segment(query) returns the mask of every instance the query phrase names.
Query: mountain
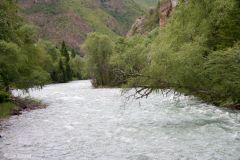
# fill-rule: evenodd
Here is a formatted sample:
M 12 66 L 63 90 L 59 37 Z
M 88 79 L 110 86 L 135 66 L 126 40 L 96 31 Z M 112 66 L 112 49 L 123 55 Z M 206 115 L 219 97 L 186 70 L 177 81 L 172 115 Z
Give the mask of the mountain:
M 157 27 L 165 27 L 172 13 L 175 9 L 177 5 L 178 1 L 179 0 L 162 0 L 155 8 L 151 8 L 146 14 L 140 17 L 138 17 L 127 34 L 128 37 L 138 34 L 143 35 L 148 33 L 153 30 Z
M 133 0 L 67 0 L 19 0 L 18 2 L 23 11 L 24 16 L 31 22 L 35 25 L 39 27 L 40 32 L 40 36 L 44 39 L 50 40 L 54 42 L 58 43 L 64 40 L 71 48 L 79 49 L 79 45 L 84 41 L 88 33 L 93 31 L 99 32 L 115 37 L 118 35 L 125 35 L 130 28 L 132 24 L 136 18 L 144 13 L 143 7 L 138 4 Z

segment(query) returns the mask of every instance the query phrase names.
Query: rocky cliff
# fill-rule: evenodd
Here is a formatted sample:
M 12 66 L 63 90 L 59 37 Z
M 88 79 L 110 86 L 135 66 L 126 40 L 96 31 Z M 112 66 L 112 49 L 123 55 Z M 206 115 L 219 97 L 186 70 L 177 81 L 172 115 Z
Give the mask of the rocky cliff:
M 172 12 L 173 12 L 177 5 L 177 0 L 169 0 L 167 1 L 161 5 L 160 9 L 159 10 L 160 21 L 159 22 L 160 27 L 164 27 L 167 23 L 167 21 L 169 18 Z
M 132 26 L 130 30 L 127 34 L 127 36 L 132 36 L 137 34 L 141 34 L 142 35 L 150 31 L 156 27 L 157 26 L 163 27 L 166 25 L 169 18 L 176 7 L 177 5 L 178 0 L 166 0 L 159 4 L 157 8 L 154 8 L 150 9 L 148 14 L 144 16 L 142 16 L 136 19 L 135 23 Z

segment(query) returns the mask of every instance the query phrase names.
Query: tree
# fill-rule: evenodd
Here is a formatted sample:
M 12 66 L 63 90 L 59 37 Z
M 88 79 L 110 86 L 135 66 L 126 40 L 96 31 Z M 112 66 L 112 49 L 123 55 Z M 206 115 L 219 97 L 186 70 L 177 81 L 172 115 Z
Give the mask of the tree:
M 36 32 L 35 28 L 30 25 L 26 25 L 18 14 L 18 9 L 15 3 L 11 0 L 3 0 L 0 4 L 0 13 L 1 17 L 0 24 L 0 67 L 0 86 L 4 86 L 4 90 L 8 91 L 13 88 L 27 89 L 31 87 L 38 87 L 44 85 L 50 78 L 46 71 L 44 71 L 40 65 L 41 56 L 38 52 L 37 46 L 35 46 L 36 40 Z
M 58 81 L 63 83 L 67 82 L 66 74 L 64 65 L 61 57 L 59 60 L 59 68 Z
M 64 82 L 64 83 L 72 80 L 72 70 L 71 70 L 69 62 L 70 62 L 70 56 L 66 45 L 64 41 L 63 40 L 61 47 L 61 56 L 59 62 L 59 82 Z
M 84 59 L 77 55 L 74 59 L 71 59 L 70 64 L 72 71 L 72 72 L 73 75 L 71 75 L 79 80 L 85 78 L 87 78 L 83 76 L 87 73 L 84 73 L 85 64 L 84 63 Z
M 66 57 L 66 56 L 68 53 L 68 51 L 64 40 L 61 45 L 61 55 L 65 57 Z
M 70 67 L 70 65 L 68 62 L 66 65 L 66 79 L 69 81 L 73 80 L 72 79 L 72 71 Z
M 120 69 L 118 76 L 119 78 L 123 74 L 128 76 L 122 77 L 128 85 L 128 87 L 135 87 L 138 94 L 142 97 L 147 97 L 152 90 L 165 89 L 173 89 L 182 93 L 194 95 L 218 105 L 228 105 L 240 103 L 239 83 L 240 79 L 239 62 L 240 20 L 239 22 L 240 12 L 240 1 L 236 0 L 191 0 L 187 1 L 181 0 L 173 13 L 166 27 L 158 29 L 157 36 L 154 33 L 153 37 L 145 36 L 143 41 L 135 37 L 132 38 L 132 42 L 128 39 L 117 41 L 114 53 L 111 59 L 111 63 L 114 68 Z
M 75 56 L 77 55 L 75 50 L 73 49 L 72 48 L 71 57 L 73 58 L 77 57 Z
M 22 18 L 18 16 L 18 8 L 13 1 L 14 0 L 1 0 L 0 5 L 0 39 L 3 40 L 8 41 L 12 41 L 16 42 L 18 41 L 18 37 L 16 31 L 22 24 Z
M 98 86 L 109 85 L 111 81 L 110 63 L 109 65 L 110 58 L 113 52 L 113 45 L 111 40 L 108 36 L 98 33 L 92 33 L 90 34 L 89 34 L 86 41 L 85 42 L 82 46 L 83 51 L 86 53 L 86 56 L 88 60 L 87 64 L 90 75 L 95 81 L 96 79 L 96 85 Z
M 9 43 L 1 40 L 0 43 L 0 78 L 1 80 L 5 91 L 9 92 L 10 88 L 10 86 L 18 80 L 19 76 L 19 70 L 21 62 L 19 51 L 19 49 L 17 45 L 13 43 Z
M 196 1 L 192 0 L 187 2 L 183 1 L 180 1 L 176 10 L 173 14 L 167 26 L 161 29 L 156 40 L 153 41 L 151 49 L 152 55 L 151 65 L 147 70 L 151 78 L 146 81 L 147 85 L 153 88 L 170 88 L 188 94 L 193 94 L 213 103 L 220 105 L 227 103 L 239 103 L 239 94 L 238 92 L 239 82 L 238 58 L 237 47 L 232 48 L 240 39 L 239 32 L 240 28 L 239 13 L 240 8 L 239 1 L 235 0 L 214 0 L 210 1 L 206 0 Z

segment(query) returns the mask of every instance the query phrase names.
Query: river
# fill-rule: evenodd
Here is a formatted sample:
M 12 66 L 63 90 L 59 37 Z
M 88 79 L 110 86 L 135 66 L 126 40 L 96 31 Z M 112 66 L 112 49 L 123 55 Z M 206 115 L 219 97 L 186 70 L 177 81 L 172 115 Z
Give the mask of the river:
M 33 97 L 39 99 L 48 104 L 48 108 L 25 112 L 19 116 L 14 116 L 2 123 L 0 134 L 0 160 L 63 160 L 196 160 L 240 160 L 240 113 L 235 111 L 221 109 L 198 101 L 191 97 L 187 97 L 183 96 L 177 97 L 170 93 L 168 96 L 160 94 L 152 94 L 148 99 L 134 100 L 127 101 L 121 94 L 121 89 L 93 89 L 89 81 L 76 81 L 64 84 L 57 84 L 45 86 L 42 90 L 34 90 L 29 93 Z

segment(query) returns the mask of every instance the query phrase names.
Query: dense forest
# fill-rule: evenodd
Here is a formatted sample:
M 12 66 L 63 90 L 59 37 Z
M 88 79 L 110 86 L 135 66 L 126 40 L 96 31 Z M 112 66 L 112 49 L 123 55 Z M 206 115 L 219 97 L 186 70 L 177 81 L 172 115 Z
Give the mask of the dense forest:
M 185 1 L 178 1 L 178 5 L 165 27 L 154 27 L 151 31 L 144 35 L 137 35 L 127 38 L 120 38 L 116 41 L 112 42 L 110 37 L 97 33 L 90 34 L 82 48 L 87 54 L 88 64 L 91 75 L 95 80 L 94 85 L 121 85 L 127 87 L 141 87 L 137 92 L 140 97 L 146 97 L 152 92 L 161 89 L 171 89 L 187 95 L 194 95 L 206 101 L 221 106 L 237 106 L 240 102 L 240 27 L 240 2 L 237 0 L 217 0 Z M 152 15 L 152 21 L 148 22 L 151 27 L 157 25 L 153 15 L 158 14 L 158 9 Z
M 60 44 L 56 45 L 50 42 L 39 39 L 37 27 L 31 25 L 22 18 L 19 13 L 20 10 L 13 0 L 5 0 L 0 2 L 0 96 L 1 110 L 1 114 L 4 114 L 4 106 L 11 107 L 15 107 L 11 102 L 11 96 L 10 94 L 12 89 L 22 89 L 27 90 L 34 87 L 40 87 L 49 83 L 58 83 L 67 82 L 76 79 L 82 79 L 83 77 L 82 70 L 83 60 L 74 49 L 69 48 L 64 41 Z
M 202 99 L 220 106 L 238 106 L 240 102 L 240 22 L 240 2 L 237 0 L 203 0 L 179 1 L 177 6 L 168 21 L 167 25 L 163 27 L 159 27 L 158 23 L 159 19 L 158 12 L 162 3 L 159 3 L 156 8 L 146 15 L 148 21 L 146 21 L 147 32 L 143 35 L 136 35 L 128 37 L 114 37 L 98 32 L 89 34 L 85 42 L 81 46 L 81 51 L 85 54 L 84 58 L 75 50 L 67 45 L 63 39 L 61 45 L 48 41 L 39 38 L 39 31 L 37 27 L 32 25 L 23 18 L 19 8 L 13 0 L 4 0 L 0 2 L 0 96 L 1 110 L 6 105 L 8 109 L 15 106 L 11 103 L 11 89 L 22 89 L 27 90 L 34 87 L 41 87 L 46 84 L 53 83 L 62 83 L 77 79 L 82 79 L 91 78 L 95 87 L 106 86 L 120 86 L 124 88 L 137 88 L 136 93 L 136 98 L 141 98 L 146 97 L 153 92 L 157 92 L 161 89 L 172 90 L 188 95 L 193 95 Z

